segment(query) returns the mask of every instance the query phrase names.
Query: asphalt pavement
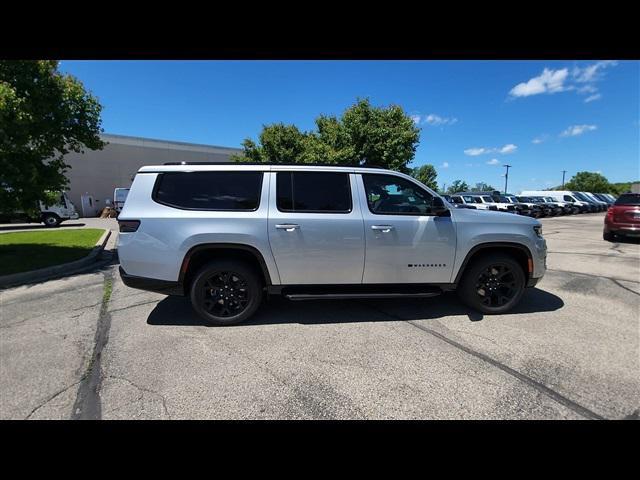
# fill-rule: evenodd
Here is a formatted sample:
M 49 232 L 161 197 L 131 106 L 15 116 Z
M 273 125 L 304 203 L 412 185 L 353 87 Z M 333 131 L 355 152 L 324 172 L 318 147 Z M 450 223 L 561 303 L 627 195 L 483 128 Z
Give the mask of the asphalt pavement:
M 547 274 L 537 287 L 526 292 L 520 305 L 510 314 L 495 316 L 476 314 L 459 303 L 454 293 L 427 299 L 404 300 L 291 302 L 272 297 L 248 323 L 232 327 L 208 327 L 192 312 L 188 300 L 135 290 L 122 285 L 115 261 L 81 275 L 0 291 L 0 419 L 88 418 L 123 419 L 634 419 L 640 418 L 640 244 L 636 242 L 609 243 L 602 239 L 603 213 L 542 219 L 549 250 Z

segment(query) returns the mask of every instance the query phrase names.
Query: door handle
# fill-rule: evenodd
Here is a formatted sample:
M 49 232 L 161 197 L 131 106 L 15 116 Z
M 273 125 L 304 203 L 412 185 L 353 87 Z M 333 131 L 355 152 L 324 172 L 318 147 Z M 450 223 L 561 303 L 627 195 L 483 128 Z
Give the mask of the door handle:
M 295 230 L 297 230 L 301 227 L 297 224 L 277 224 L 276 223 L 275 228 L 281 230 L 286 230 L 287 232 L 291 232 Z
M 372 224 L 371 229 L 375 231 L 380 231 L 384 233 L 388 233 L 396 228 L 392 225 L 373 225 Z

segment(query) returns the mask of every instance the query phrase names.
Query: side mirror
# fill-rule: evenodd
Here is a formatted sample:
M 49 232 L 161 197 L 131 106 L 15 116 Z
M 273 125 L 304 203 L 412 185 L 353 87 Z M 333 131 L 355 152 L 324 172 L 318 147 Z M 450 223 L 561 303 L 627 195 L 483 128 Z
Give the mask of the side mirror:
M 451 216 L 449 209 L 445 204 L 445 203 L 441 197 L 434 197 L 431 208 L 431 212 L 436 216 Z

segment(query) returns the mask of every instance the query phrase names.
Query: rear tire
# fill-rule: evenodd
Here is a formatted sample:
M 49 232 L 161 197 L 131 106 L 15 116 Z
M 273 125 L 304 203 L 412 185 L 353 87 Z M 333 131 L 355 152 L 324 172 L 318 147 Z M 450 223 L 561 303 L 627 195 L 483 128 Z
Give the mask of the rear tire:
M 459 298 L 468 306 L 485 314 L 500 314 L 508 312 L 520 301 L 525 289 L 525 274 L 519 263 L 511 256 L 499 253 L 491 253 L 480 257 L 472 261 L 465 271 L 457 290 Z
M 60 226 L 61 220 L 57 215 L 53 214 L 44 214 L 42 217 L 42 221 L 48 229 L 49 228 L 56 228 Z
M 205 265 L 196 275 L 192 283 L 190 291 L 190 297 L 193 309 L 196 313 L 210 324 L 222 326 L 238 324 L 252 316 L 260 305 L 263 297 L 262 283 L 254 268 L 244 262 L 228 260 L 218 260 Z

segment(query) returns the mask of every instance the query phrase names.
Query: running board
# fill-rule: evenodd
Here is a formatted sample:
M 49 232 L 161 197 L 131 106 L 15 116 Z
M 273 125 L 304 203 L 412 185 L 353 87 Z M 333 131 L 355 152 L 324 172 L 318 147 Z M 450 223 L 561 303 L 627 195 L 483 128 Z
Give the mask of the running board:
M 407 298 L 421 298 L 434 297 L 439 295 L 443 292 L 421 292 L 419 293 L 341 293 L 307 294 L 302 293 L 298 294 L 284 294 L 285 298 L 293 301 L 316 300 L 321 300 L 368 299 L 384 299 Z

